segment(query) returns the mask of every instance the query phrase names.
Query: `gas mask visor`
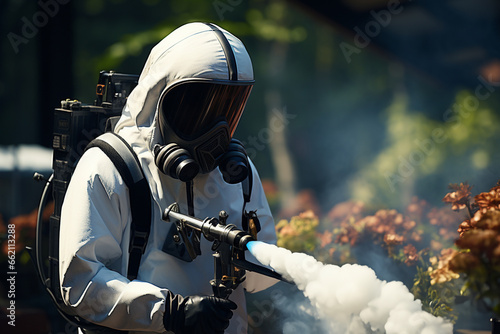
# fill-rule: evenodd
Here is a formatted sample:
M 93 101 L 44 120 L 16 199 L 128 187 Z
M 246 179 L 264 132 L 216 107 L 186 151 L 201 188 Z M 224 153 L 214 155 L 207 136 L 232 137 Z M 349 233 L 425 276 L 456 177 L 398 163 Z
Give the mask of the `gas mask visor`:
M 200 79 L 182 80 L 165 89 L 159 102 L 160 114 L 159 120 L 162 131 L 163 139 L 169 141 L 182 141 L 187 142 L 194 141 L 210 132 L 222 122 L 227 125 L 229 140 L 232 138 L 242 114 L 253 85 L 254 81 L 235 81 Z M 168 138 L 172 130 L 178 138 Z

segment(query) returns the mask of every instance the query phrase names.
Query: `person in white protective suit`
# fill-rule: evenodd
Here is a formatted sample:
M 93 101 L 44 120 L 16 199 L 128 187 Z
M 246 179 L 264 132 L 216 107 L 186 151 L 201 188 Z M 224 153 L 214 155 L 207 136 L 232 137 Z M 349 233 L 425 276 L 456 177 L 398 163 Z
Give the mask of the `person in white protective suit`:
M 254 81 L 251 60 L 242 42 L 230 33 L 212 24 L 190 23 L 176 29 L 152 49 L 136 87 L 130 95 L 114 131 L 127 141 L 136 153 L 150 187 L 153 202 L 151 231 L 145 252 L 142 256 L 137 279 L 130 281 L 126 278 L 131 217 L 128 189 L 110 159 L 99 148 L 91 148 L 84 153 L 72 177 L 62 209 L 60 237 L 60 282 L 64 301 L 81 317 L 95 324 L 127 332 L 174 333 L 247 333 L 247 319 L 244 290 L 252 292 L 267 288 L 277 281 L 247 271 L 247 278 L 230 296 L 229 300 L 214 298 L 210 282 L 215 272 L 210 242 L 201 238 L 201 255 L 189 263 L 164 252 L 162 248 L 172 224 L 162 220 L 162 213 L 171 203 L 178 202 L 181 212 L 188 213 L 185 180 L 193 179 L 194 217 L 217 217 L 221 209 L 229 214 L 228 222 L 241 228 L 243 197 L 241 180 L 245 175 L 235 175 L 233 166 L 222 166 L 223 157 L 240 156 L 240 148 L 228 153 L 233 144 L 232 138 Z M 246 205 L 247 210 L 257 210 L 262 228 L 258 239 L 268 243 L 276 243 L 274 223 L 257 173 L 252 163 L 248 162 L 253 181 L 251 199 Z M 170 160 L 171 146 L 182 153 Z

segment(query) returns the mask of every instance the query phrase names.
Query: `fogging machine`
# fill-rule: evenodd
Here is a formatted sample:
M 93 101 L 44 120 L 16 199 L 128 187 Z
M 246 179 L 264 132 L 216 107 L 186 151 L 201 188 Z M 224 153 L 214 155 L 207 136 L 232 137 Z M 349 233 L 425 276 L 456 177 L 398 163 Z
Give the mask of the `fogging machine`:
M 213 217 L 202 220 L 197 218 L 180 213 L 178 203 L 173 203 L 163 213 L 162 219 L 168 222 L 175 222 L 179 234 L 187 246 L 189 251 L 190 246 L 188 234 L 192 233 L 191 229 L 200 232 L 209 242 L 213 242 L 212 247 L 214 259 L 214 278 L 210 282 L 215 296 L 223 298 L 228 298 L 232 291 L 237 288 L 239 284 L 243 282 L 245 278 L 245 271 L 252 271 L 273 278 L 290 283 L 278 273 L 265 267 L 250 262 L 245 259 L 245 253 L 248 243 L 256 240 L 248 232 L 238 229 L 236 225 L 226 223 L 228 216 L 225 211 L 221 211 L 218 218 Z

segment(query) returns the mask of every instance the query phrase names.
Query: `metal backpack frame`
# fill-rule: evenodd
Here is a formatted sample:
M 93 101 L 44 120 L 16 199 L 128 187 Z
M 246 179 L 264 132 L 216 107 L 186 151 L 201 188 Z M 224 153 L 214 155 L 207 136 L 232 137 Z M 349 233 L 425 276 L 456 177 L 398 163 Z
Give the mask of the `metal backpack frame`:
M 99 147 L 109 158 L 115 166 L 130 191 L 132 218 L 131 238 L 129 249 L 131 261 L 128 270 L 128 279 L 134 279 L 137 275 L 141 256 L 146 247 L 151 218 L 151 199 L 150 190 L 136 156 L 128 144 L 119 136 L 109 131 L 121 113 L 129 94 L 137 84 L 139 76 L 112 72 L 100 71 L 96 90 L 96 99 L 93 105 L 87 105 L 75 100 L 66 100 L 61 102 L 61 107 L 54 110 L 53 153 L 53 173 L 46 182 L 41 198 L 38 211 L 35 249 L 30 251 L 38 276 L 63 318 L 79 327 L 100 330 L 105 328 L 88 322 L 80 317 L 69 307 L 63 301 L 60 289 L 59 274 L 59 238 L 61 209 L 68 186 L 77 163 L 85 150 L 91 147 Z M 50 199 L 54 199 L 54 210 L 47 227 L 42 218 L 43 211 Z M 45 180 L 41 175 L 35 174 L 35 180 Z M 42 235 L 48 233 L 48 238 Z M 112 333 L 110 328 L 107 332 Z

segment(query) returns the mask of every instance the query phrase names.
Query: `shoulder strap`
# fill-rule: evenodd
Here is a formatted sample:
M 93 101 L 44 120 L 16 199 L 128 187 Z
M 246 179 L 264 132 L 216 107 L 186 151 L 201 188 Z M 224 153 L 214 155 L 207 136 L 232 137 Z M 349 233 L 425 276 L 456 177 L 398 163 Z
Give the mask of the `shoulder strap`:
M 246 211 L 246 205 L 251 199 L 252 188 L 253 182 L 253 172 L 252 172 L 250 164 L 249 165 L 249 172 L 247 178 L 244 178 L 246 179 L 242 181 L 242 187 L 243 197 L 244 201 L 242 211 L 242 224 L 243 230 L 248 231 L 246 232 L 250 231 L 249 221 L 250 215 L 250 213 Z M 260 231 L 260 227 L 259 225 L 259 229 Z
M 248 176 L 242 182 L 242 188 L 244 201 L 244 205 L 243 209 L 245 209 L 246 203 L 250 202 L 252 189 L 253 179 L 253 175 L 252 170 L 250 164 L 248 164 L 249 170 Z
M 129 260 L 127 272 L 127 276 L 130 281 L 137 278 L 141 258 L 146 248 L 151 226 L 151 195 L 148 183 L 145 177 L 136 155 L 128 143 L 118 135 L 111 132 L 107 132 L 92 141 L 86 148 L 96 147 L 100 148 L 110 159 L 117 169 L 129 190 L 132 219 L 130 232 L 129 255 Z

